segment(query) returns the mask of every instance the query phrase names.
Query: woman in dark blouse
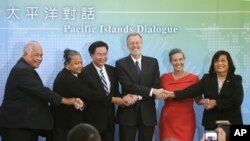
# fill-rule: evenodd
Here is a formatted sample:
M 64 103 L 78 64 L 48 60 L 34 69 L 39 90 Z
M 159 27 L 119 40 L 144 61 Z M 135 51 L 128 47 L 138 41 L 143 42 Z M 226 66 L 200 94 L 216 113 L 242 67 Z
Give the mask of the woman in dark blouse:
M 83 66 L 82 61 L 82 59 L 80 53 L 74 50 L 66 49 L 64 52 L 64 67 L 58 74 L 54 82 L 53 87 L 53 91 L 57 92 L 59 94 L 64 97 L 79 97 L 83 101 L 86 94 L 86 88 L 84 88 L 82 84 L 82 80 L 78 78 L 78 74 L 81 72 Z M 75 110 L 74 107 L 66 105 L 62 105 L 58 106 L 51 105 L 51 109 L 54 120 L 53 139 L 53 141 L 66 141 L 67 137 L 66 139 L 67 134 L 72 127 L 78 124 L 83 122 L 83 115 L 81 110 Z
M 212 59 L 210 68 L 208 74 L 205 74 L 199 82 L 181 91 L 167 92 L 168 97 L 176 98 L 176 100 L 180 100 L 192 97 L 196 97 L 203 94 L 205 99 L 203 101 L 204 110 L 202 124 L 205 128 L 205 130 L 214 130 L 217 126 L 215 121 L 222 120 L 228 120 L 232 124 L 243 124 L 242 118 L 241 107 L 244 95 L 242 83 L 242 76 L 234 74 L 235 68 L 233 61 L 229 53 L 223 50 L 220 50 L 215 53 Z

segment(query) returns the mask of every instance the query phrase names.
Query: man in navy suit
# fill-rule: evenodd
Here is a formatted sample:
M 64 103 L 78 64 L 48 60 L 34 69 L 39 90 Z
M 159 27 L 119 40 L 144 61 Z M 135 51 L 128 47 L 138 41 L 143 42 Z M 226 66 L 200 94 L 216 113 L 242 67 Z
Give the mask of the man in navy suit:
M 155 102 L 155 98 L 163 99 L 165 97 L 163 93 L 163 89 L 159 89 L 160 87 L 160 76 L 158 63 L 157 59 L 151 57 L 143 56 L 141 53 L 143 47 L 142 36 L 137 33 L 130 33 L 127 38 L 127 46 L 130 51 L 130 55 L 117 61 L 116 66 L 117 75 L 122 87 L 122 94 L 124 97 L 124 99 L 128 99 L 128 93 L 132 94 L 137 102 L 131 106 L 127 107 L 123 107 L 119 106 L 117 113 L 117 119 L 120 126 L 119 130 L 120 134 L 120 141 L 135 141 L 136 133 L 138 129 L 138 141 L 152 141 L 154 131 L 154 127 L 157 123 L 156 114 Z
M 53 103 L 58 105 L 60 104 L 73 105 L 76 109 L 80 109 L 83 105 L 82 101 L 78 98 L 64 98 L 59 95 L 43 85 L 43 83 L 35 69 L 38 68 L 42 61 L 43 54 L 41 45 L 35 41 L 30 41 L 24 46 L 24 50 L 23 55 L 18 61 L 12 69 L 7 80 L 3 102 L 0 111 L 0 126 L 3 127 L 2 138 L 3 141 L 37 141 L 39 134 L 44 133 L 53 128 L 53 121 L 52 116 L 49 109 L 48 102 Z
M 87 104 L 86 108 L 85 113 L 86 122 L 91 124 L 96 127 L 99 132 L 101 136 L 102 141 L 114 141 L 115 121 L 115 109 L 114 104 L 119 104 L 117 105 L 125 106 L 126 104 L 119 94 L 118 87 L 118 82 L 116 77 L 115 68 L 112 66 L 106 64 L 108 57 L 108 46 L 105 42 L 101 41 L 96 41 L 91 44 L 89 48 L 89 52 L 92 59 L 92 62 L 85 67 L 84 67 L 82 76 L 87 78 L 88 84 L 88 88 L 97 94 L 101 97 L 103 97 L 103 100 L 93 100 L 86 98 L 86 102 Z

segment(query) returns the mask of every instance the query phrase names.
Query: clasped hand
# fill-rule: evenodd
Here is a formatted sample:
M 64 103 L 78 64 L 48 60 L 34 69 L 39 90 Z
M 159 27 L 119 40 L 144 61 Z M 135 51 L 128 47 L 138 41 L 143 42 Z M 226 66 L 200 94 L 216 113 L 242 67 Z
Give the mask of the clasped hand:
M 172 91 L 165 90 L 161 88 L 162 89 L 153 89 L 153 93 L 156 99 L 160 99 L 163 100 L 169 97 L 174 98 L 174 95 Z
M 74 104 L 75 109 L 83 111 L 82 110 L 84 109 L 85 105 L 83 101 L 79 98 L 76 98 Z
M 139 96 L 138 95 L 128 94 L 127 95 L 123 97 L 123 99 L 126 104 L 126 106 L 134 105 L 139 99 Z
M 205 98 L 207 99 L 202 99 L 201 102 L 202 106 L 203 104 L 204 109 L 209 110 L 215 107 L 216 105 L 216 100 L 212 99 L 211 99 Z
M 73 105 L 76 110 L 81 110 L 82 111 L 84 109 L 85 105 L 83 101 L 79 98 L 63 98 L 63 102 L 61 102 L 67 105 Z
M 139 95 L 132 94 L 129 94 L 125 95 L 121 100 L 120 98 L 119 103 L 115 103 L 117 104 L 124 107 L 125 106 L 130 106 L 135 104 L 139 99 Z M 152 93 L 156 99 L 160 99 L 163 100 L 169 97 L 174 98 L 174 93 L 172 91 L 168 91 L 161 88 L 162 89 L 153 89 Z
M 128 106 L 135 104 L 138 99 L 138 96 L 136 95 L 131 94 L 127 94 L 127 95 L 121 98 L 122 97 L 112 97 L 112 103 L 116 104 L 123 107 Z
M 139 99 L 139 96 L 137 95 L 132 94 L 128 94 L 122 97 L 123 98 L 119 97 L 112 97 L 112 102 L 122 107 L 134 105 Z

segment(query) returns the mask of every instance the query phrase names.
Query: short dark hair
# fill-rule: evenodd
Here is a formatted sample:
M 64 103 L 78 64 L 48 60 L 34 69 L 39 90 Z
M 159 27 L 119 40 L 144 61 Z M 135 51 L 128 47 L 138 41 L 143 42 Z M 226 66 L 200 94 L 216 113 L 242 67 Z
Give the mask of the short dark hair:
M 76 55 L 80 55 L 80 53 L 78 51 L 69 49 L 65 49 L 64 52 L 64 65 L 65 65 L 71 62 L 72 58 L 72 56 Z
M 213 74 L 215 73 L 214 66 L 215 61 L 217 61 L 221 55 L 225 55 L 228 61 L 228 62 L 229 67 L 228 74 L 234 74 L 234 73 L 236 69 L 230 54 L 226 51 L 222 50 L 220 50 L 216 52 L 212 58 L 210 67 L 209 72 L 209 74 Z
M 75 126 L 68 132 L 67 137 L 67 141 L 101 141 L 101 140 L 100 136 L 96 128 L 93 126 L 89 124 L 85 123 L 81 123 Z
M 182 54 L 184 59 L 185 59 L 185 56 L 182 50 L 178 48 L 173 48 L 175 49 L 171 49 L 169 53 L 169 62 L 171 62 L 172 58 L 173 55 L 177 53 L 181 53 Z
M 97 42 L 93 42 L 89 47 L 88 50 L 90 55 L 93 55 L 95 52 L 96 48 L 100 47 L 104 47 L 102 46 L 106 47 L 107 51 L 108 50 L 108 46 L 107 43 L 106 43 L 102 41 L 95 41 Z

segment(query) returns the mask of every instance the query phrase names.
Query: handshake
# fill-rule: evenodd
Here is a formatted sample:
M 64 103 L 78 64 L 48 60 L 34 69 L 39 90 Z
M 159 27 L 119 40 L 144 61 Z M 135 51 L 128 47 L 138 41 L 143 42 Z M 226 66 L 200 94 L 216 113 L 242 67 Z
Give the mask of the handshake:
M 128 94 L 121 98 L 119 97 L 114 97 L 112 98 L 112 102 L 118 105 L 123 107 L 128 106 L 134 105 L 136 102 L 140 100 L 140 96 L 138 95 L 132 94 Z M 175 97 L 174 92 L 165 90 L 161 88 L 162 89 L 153 89 L 152 93 L 156 99 L 160 99 L 163 100 L 169 97 L 172 98 L 174 98 Z
M 214 108 L 217 104 L 216 100 L 212 99 L 209 99 L 208 98 L 200 100 L 200 104 L 203 105 L 204 109 L 209 110 Z
M 124 107 L 133 105 L 139 100 L 139 96 L 137 95 L 132 94 L 128 94 L 123 97 L 122 98 L 118 97 L 112 97 L 112 102 L 120 106 Z
M 84 109 L 85 105 L 83 101 L 79 98 L 62 98 L 61 104 L 62 103 L 66 105 L 70 105 L 75 106 L 73 107 L 77 110 L 81 110 L 82 111 Z
M 165 90 L 161 88 L 162 89 L 153 89 L 152 94 L 156 97 L 154 98 L 163 100 L 169 97 L 171 98 L 175 98 L 174 92 L 172 91 Z

